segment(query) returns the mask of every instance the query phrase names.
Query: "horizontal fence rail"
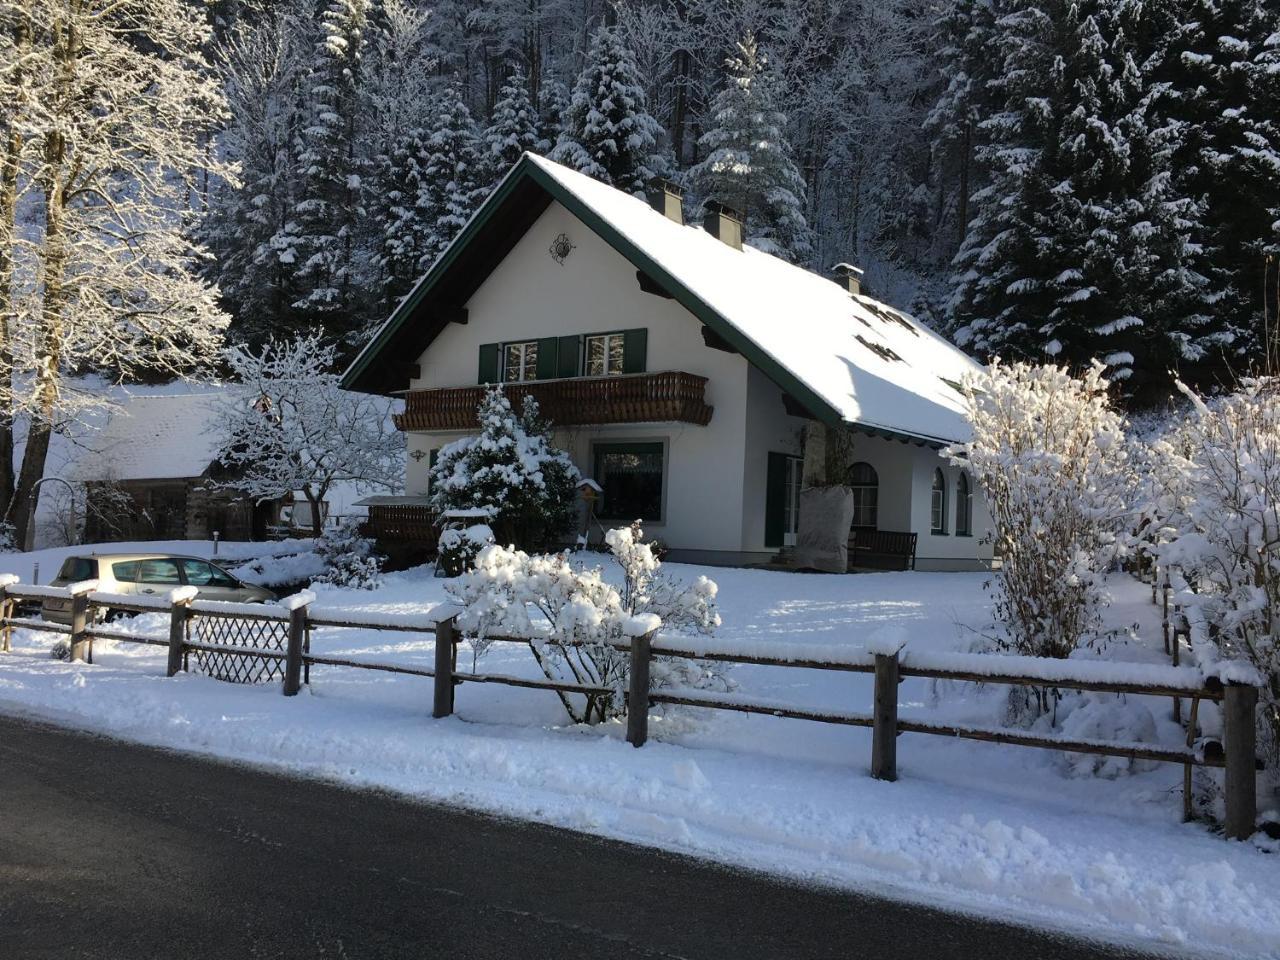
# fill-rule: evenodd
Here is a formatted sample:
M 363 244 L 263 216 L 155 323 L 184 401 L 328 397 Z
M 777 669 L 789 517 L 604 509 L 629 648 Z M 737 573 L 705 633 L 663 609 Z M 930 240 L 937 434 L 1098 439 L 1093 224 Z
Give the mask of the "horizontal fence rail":
M 725 644 L 703 639 L 660 635 L 655 631 L 609 644 L 629 658 L 629 685 L 623 696 L 627 709 L 627 740 L 639 748 L 647 741 L 651 705 L 678 705 L 872 729 L 871 775 L 887 781 L 897 779 L 896 740 L 903 733 L 935 735 L 1009 745 L 1183 764 L 1185 802 L 1189 811 L 1190 769 L 1194 766 L 1225 768 L 1226 836 L 1241 839 L 1252 835 L 1256 819 L 1256 685 L 1222 682 L 1193 668 L 977 654 L 925 653 L 815 645 Z M 471 640 L 457 629 L 455 608 L 439 608 L 438 616 L 365 613 L 311 607 L 312 594 L 301 594 L 276 604 L 248 605 L 195 600 L 178 590 L 166 597 L 142 598 L 97 592 L 90 583 L 61 588 L 25 586 L 0 578 L 0 650 L 8 651 L 13 629 L 40 630 L 67 637 L 71 659 L 91 662 L 94 639 L 168 647 L 167 676 L 184 671 L 189 653 L 256 659 L 276 666 L 285 696 L 296 694 L 313 666 L 367 670 L 433 679 L 433 717 L 449 717 L 454 711 L 457 686 L 468 683 L 493 684 L 593 697 L 618 695 L 616 689 L 595 684 L 457 670 L 458 645 Z M 1069 738 L 1009 728 L 948 724 L 898 716 L 898 684 L 906 677 L 1190 699 L 1192 720 L 1186 747 Z M 870 674 L 875 678 L 871 712 L 821 710 L 734 694 L 655 686 L 650 681 L 653 658 L 680 658 L 771 667 L 825 670 Z M 309 653 L 310 630 L 318 627 L 432 634 L 435 638 L 434 664 L 431 668 Z M 193 619 L 203 617 L 275 622 L 288 629 L 284 650 L 192 641 L 189 628 Z M 135 634 L 102 626 L 107 613 L 168 613 L 168 636 Z M 1222 703 L 1224 737 L 1219 741 L 1191 742 L 1199 701 Z M 16 615 L 18 601 L 70 600 L 70 626 Z M 543 637 L 485 636 L 483 641 L 526 645 Z

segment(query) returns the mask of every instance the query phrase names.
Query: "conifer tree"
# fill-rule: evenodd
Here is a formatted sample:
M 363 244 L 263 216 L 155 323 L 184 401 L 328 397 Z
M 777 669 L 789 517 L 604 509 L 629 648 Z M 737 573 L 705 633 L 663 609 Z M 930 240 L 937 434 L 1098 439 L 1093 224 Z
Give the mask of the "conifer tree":
M 422 173 L 422 186 L 418 202 L 419 214 L 428 226 L 424 251 L 419 261 L 419 271 L 425 271 L 444 250 L 467 221 L 486 193 L 481 181 L 481 159 L 479 135 L 472 115 L 462 98 L 461 87 L 455 82 L 449 82 L 442 90 L 435 105 L 436 124 L 426 140 L 427 156 Z
M 314 68 L 307 82 L 310 117 L 300 139 L 298 161 L 302 189 L 293 220 L 278 234 L 275 243 L 284 262 L 293 264 L 299 323 L 319 323 L 336 336 L 351 335 L 356 235 L 364 216 L 362 175 L 365 165 L 356 144 L 360 68 L 370 0 L 329 0 L 321 21 Z
M 646 187 L 664 168 L 658 145 L 662 132 L 658 122 L 649 114 L 644 84 L 634 56 L 615 27 L 603 26 L 594 34 L 584 69 L 577 79 L 552 158 L 592 177 L 632 194 L 643 194 Z
M 486 177 L 489 186 L 495 184 L 519 159 L 525 151 L 537 151 L 539 146 L 538 117 L 530 99 L 526 83 L 520 69 L 513 69 L 508 80 L 501 88 L 499 98 L 495 105 L 492 120 L 483 135 L 483 151 Z
M 428 221 L 429 212 L 422 207 L 428 191 L 425 171 L 429 160 L 426 135 L 421 129 L 411 129 L 399 135 L 388 154 L 379 161 L 375 219 L 380 229 L 379 248 L 375 258 L 378 267 L 386 311 L 390 312 L 416 281 L 432 247 L 435 224 Z
M 1081 4 L 1049 0 L 1025 3 L 1003 20 L 1000 70 L 991 83 L 1004 108 L 981 124 L 986 141 L 980 155 L 992 171 L 992 182 L 975 195 L 976 214 L 957 259 L 957 286 L 948 313 L 958 341 L 982 354 L 1031 359 L 1048 356 L 1077 366 L 1100 358 L 1131 395 L 1167 391 L 1167 370 L 1197 357 L 1215 334 L 1206 329 L 1204 280 L 1188 254 L 1195 249 L 1198 206 L 1172 189 L 1168 157 L 1176 132 L 1162 127 L 1155 107 L 1160 88 L 1148 89 L 1114 3 Z
M 754 37 L 749 35 L 737 45 L 738 54 L 727 61 L 729 81 L 715 99 L 711 111 L 712 126 L 699 140 L 706 153 L 705 159 L 689 170 L 688 178 L 699 195 L 737 209 L 745 216 L 745 234 L 755 247 L 795 262 L 807 259 L 812 249 L 811 235 L 804 213 L 806 187 L 793 159 L 786 135 L 786 118 L 781 109 L 777 81 Z

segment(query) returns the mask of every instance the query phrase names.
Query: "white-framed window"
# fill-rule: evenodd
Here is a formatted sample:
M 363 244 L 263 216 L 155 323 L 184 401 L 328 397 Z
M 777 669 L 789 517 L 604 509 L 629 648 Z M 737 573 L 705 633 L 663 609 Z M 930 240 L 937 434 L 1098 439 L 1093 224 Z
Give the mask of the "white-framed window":
M 945 534 L 947 519 L 946 515 L 947 497 L 947 488 L 945 475 L 941 469 L 936 469 L 934 474 L 931 503 L 931 533 L 936 534 Z
M 502 379 L 506 382 L 518 382 L 537 380 L 538 340 L 508 343 L 503 345 L 503 364 Z
M 873 530 L 877 528 L 878 518 L 878 495 L 879 485 L 877 472 L 869 463 L 859 462 L 852 466 L 850 484 L 853 495 L 853 512 L 852 527 Z
M 784 493 L 784 546 L 795 546 L 797 542 L 800 504 L 800 493 L 802 488 L 803 466 L 803 457 L 788 457 Z
M 973 496 L 971 482 L 966 472 L 960 472 L 957 483 L 956 535 L 961 536 L 972 536 L 972 510 Z
M 624 373 L 624 359 L 625 351 L 624 334 L 614 333 L 589 335 L 585 337 L 584 376 L 603 376 L 618 375 Z

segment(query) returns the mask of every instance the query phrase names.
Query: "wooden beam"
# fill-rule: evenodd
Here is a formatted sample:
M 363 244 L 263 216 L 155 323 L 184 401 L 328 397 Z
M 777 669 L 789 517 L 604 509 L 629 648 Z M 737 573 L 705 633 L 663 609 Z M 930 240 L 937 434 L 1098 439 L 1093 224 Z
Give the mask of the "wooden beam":
M 721 334 L 704 324 L 701 328 L 702 335 L 705 345 L 710 348 L 733 354 L 741 353 L 727 341 Z
M 635 272 L 638 284 L 642 292 L 661 297 L 665 299 L 674 299 L 674 296 L 668 292 L 662 287 L 651 277 L 643 271 L 637 269 Z
M 452 305 L 440 305 L 435 308 L 435 311 L 441 320 L 448 323 L 456 323 L 461 325 L 465 325 L 470 321 L 467 307 Z

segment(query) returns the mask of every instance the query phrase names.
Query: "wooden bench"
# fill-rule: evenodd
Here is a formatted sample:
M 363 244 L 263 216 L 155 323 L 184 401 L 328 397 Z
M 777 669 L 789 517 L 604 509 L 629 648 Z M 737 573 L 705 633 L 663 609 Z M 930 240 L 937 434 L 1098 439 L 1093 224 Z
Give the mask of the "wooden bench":
M 849 541 L 849 568 L 859 567 L 888 570 L 914 570 L 918 534 L 911 532 L 856 529 L 851 531 Z

